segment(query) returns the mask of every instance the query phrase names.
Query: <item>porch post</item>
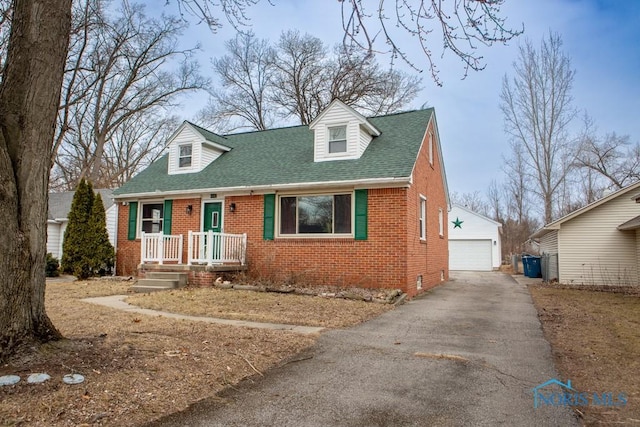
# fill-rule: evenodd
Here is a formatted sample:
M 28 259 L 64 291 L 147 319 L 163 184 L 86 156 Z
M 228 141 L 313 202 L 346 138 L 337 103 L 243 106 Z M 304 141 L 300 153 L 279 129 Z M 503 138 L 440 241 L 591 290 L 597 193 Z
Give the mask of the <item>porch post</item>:
M 143 230 L 141 233 L 141 263 L 144 264 L 146 259 L 146 242 L 145 233 Z
M 193 231 L 189 229 L 188 234 L 188 256 L 187 258 L 189 267 L 191 264 L 192 266 L 193 256 Z
M 207 231 L 206 253 L 207 265 L 211 266 L 213 262 L 213 250 L 214 244 L 213 239 L 214 235 L 212 230 Z
M 160 234 L 158 238 L 158 251 L 159 261 L 159 265 L 163 265 L 164 255 L 164 235 Z
M 242 238 L 241 257 L 241 265 L 245 265 L 246 258 L 247 240 L 247 233 L 243 233 Z
M 182 234 L 181 233 L 179 238 L 178 245 L 178 263 L 181 264 L 182 264 L 183 258 L 183 239 L 184 235 Z

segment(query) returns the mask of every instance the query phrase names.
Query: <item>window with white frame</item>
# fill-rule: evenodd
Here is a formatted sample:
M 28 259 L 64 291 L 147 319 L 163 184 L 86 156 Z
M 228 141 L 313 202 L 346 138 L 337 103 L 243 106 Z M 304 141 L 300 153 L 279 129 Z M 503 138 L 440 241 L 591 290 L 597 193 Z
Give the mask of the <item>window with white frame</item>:
M 163 229 L 163 217 L 164 203 L 160 202 L 154 203 L 146 203 L 142 204 L 141 215 L 141 231 L 148 233 L 160 233 Z
M 434 161 L 433 157 L 434 155 L 434 149 L 433 134 L 430 130 L 429 134 L 428 145 L 428 149 L 429 161 L 430 165 L 433 165 Z
M 280 196 L 279 206 L 280 210 L 279 221 L 279 232 L 281 236 L 327 234 L 325 235 L 352 234 L 352 194 L 348 194 L 314 195 Z
M 427 203 L 426 197 L 420 195 L 419 216 L 419 231 L 421 240 L 426 240 L 426 201 Z
M 178 160 L 178 164 L 179 168 L 187 168 L 191 167 L 192 163 L 192 144 L 182 144 L 184 145 L 179 145 L 178 149 L 179 153 Z
M 347 153 L 347 128 L 346 124 L 341 126 L 328 127 L 329 138 L 328 143 L 328 151 L 330 154 L 343 153 Z
M 442 238 L 444 235 L 444 224 L 443 209 L 441 208 L 439 208 L 439 234 Z

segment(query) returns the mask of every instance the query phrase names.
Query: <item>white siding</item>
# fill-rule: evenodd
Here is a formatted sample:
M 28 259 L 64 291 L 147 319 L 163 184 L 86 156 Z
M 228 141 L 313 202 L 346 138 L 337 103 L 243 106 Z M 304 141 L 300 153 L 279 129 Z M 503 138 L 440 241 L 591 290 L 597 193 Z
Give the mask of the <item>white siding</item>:
M 205 139 L 189 125 L 183 125 L 178 132 L 169 143 L 169 153 L 168 172 L 170 175 L 188 173 L 199 172 L 220 156 L 224 151 L 206 145 L 207 143 Z M 192 163 L 190 168 L 179 168 L 179 145 L 192 144 Z
M 337 104 L 332 104 L 329 109 L 324 112 L 320 120 L 313 125 L 314 135 L 314 162 L 349 159 L 356 159 L 360 157 L 366 149 L 372 138 L 360 125 L 360 121 L 355 117 L 351 111 Z M 346 153 L 336 154 L 328 154 L 328 127 L 347 125 L 347 149 Z
M 117 207 L 114 203 L 105 213 L 106 217 L 106 226 L 110 243 L 115 246 L 115 239 L 117 231 L 116 228 Z
M 54 257 L 60 259 L 61 254 L 60 250 L 62 237 L 61 234 L 61 228 L 60 224 L 51 223 L 47 223 L 47 253 L 51 253 Z
M 640 280 L 640 229 L 636 229 L 636 250 L 637 248 L 636 255 L 636 260 L 635 262 L 638 269 L 638 277 Z
M 492 220 L 460 206 L 453 206 L 448 215 L 448 232 L 450 259 L 456 257 L 455 249 L 458 248 L 452 241 L 483 241 L 482 246 L 485 250 L 490 252 L 490 265 L 495 269 L 499 269 L 501 262 L 501 240 L 499 224 Z M 453 221 L 457 219 L 462 220 L 461 228 L 454 227 Z M 490 241 L 490 245 L 485 245 L 486 241 Z M 452 268 L 450 262 L 450 269 L 454 269 Z
M 358 126 L 359 130 L 359 138 L 358 153 L 358 157 L 362 156 L 362 155 L 372 140 L 372 136 L 362 129 L 362 127 Z
M 174 138 L 170 143 L 169 152 L 169 157 L 168 174 L 178 174 L 199 171 L 201 152 L 201 136 L 195 133 L 189 126 L 185 126 Z M 190 168 L 178 168 L 179 150 L 179 146 L 184 144 L 192 144 L 192 164 Z
M 617 197 L 561 224 L 558 234 L 559 270 L 559 281 L 564 283 L 617 285 L 638 284 L 638 273 L 636 231 L 617 231 L 617 226 L 635 217 L 640 215 L 640 205 L 630 198 L 629 193 L 622 193 Z
M 557 230 L 554 230 L 541 237 L 540 242 L 540 253 L 557 254 L 558 252 L 558 234 Z
M 201 165 L 202 169 L 203 169 L 212 162 L 219 157 L 223 153 L 219 151 L 206 146 L 202 146 L 201 161 Z

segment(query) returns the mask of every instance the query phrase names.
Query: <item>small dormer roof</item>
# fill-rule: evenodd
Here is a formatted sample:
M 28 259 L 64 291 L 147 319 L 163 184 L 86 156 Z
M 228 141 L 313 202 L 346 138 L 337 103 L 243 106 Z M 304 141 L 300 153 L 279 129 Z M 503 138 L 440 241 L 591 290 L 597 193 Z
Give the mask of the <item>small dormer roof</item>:
M 212 147 L 225 152 L 231 151 L 231 147 L 227 146 L 227 138 L 214 133 L 199 126 L 186 120 L 185 120 L 172 135 L 168 139 L 170 145 L 174 138 L 182 132 L 184 128 L 188 126 L 195 132 L 203 137 L 204 141 L 201 141 L 205 144 Z
M 328 107 L 323 110 L 309 125 L 309 129 L 313 130 L 328 112 L 337 107 L 346 110 L 359 122 L 361 126 L 367 129 L 368 133 L 373 136 L 378 136 L 382 133 L 374 125 L 370 123 L 368 119 L 359 113 L 351 107 L 347 105 L 343 102 L 336 98 L 330 103 Z

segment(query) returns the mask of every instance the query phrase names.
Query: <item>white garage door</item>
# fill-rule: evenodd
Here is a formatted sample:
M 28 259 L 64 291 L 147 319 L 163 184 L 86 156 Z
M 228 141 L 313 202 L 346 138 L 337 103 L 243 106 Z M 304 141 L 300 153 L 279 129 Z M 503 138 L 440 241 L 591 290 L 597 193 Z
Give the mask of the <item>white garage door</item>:
M 450 270 L 492 271 L 492 251 L 491 240 L 449 240 L 449 266 Z

